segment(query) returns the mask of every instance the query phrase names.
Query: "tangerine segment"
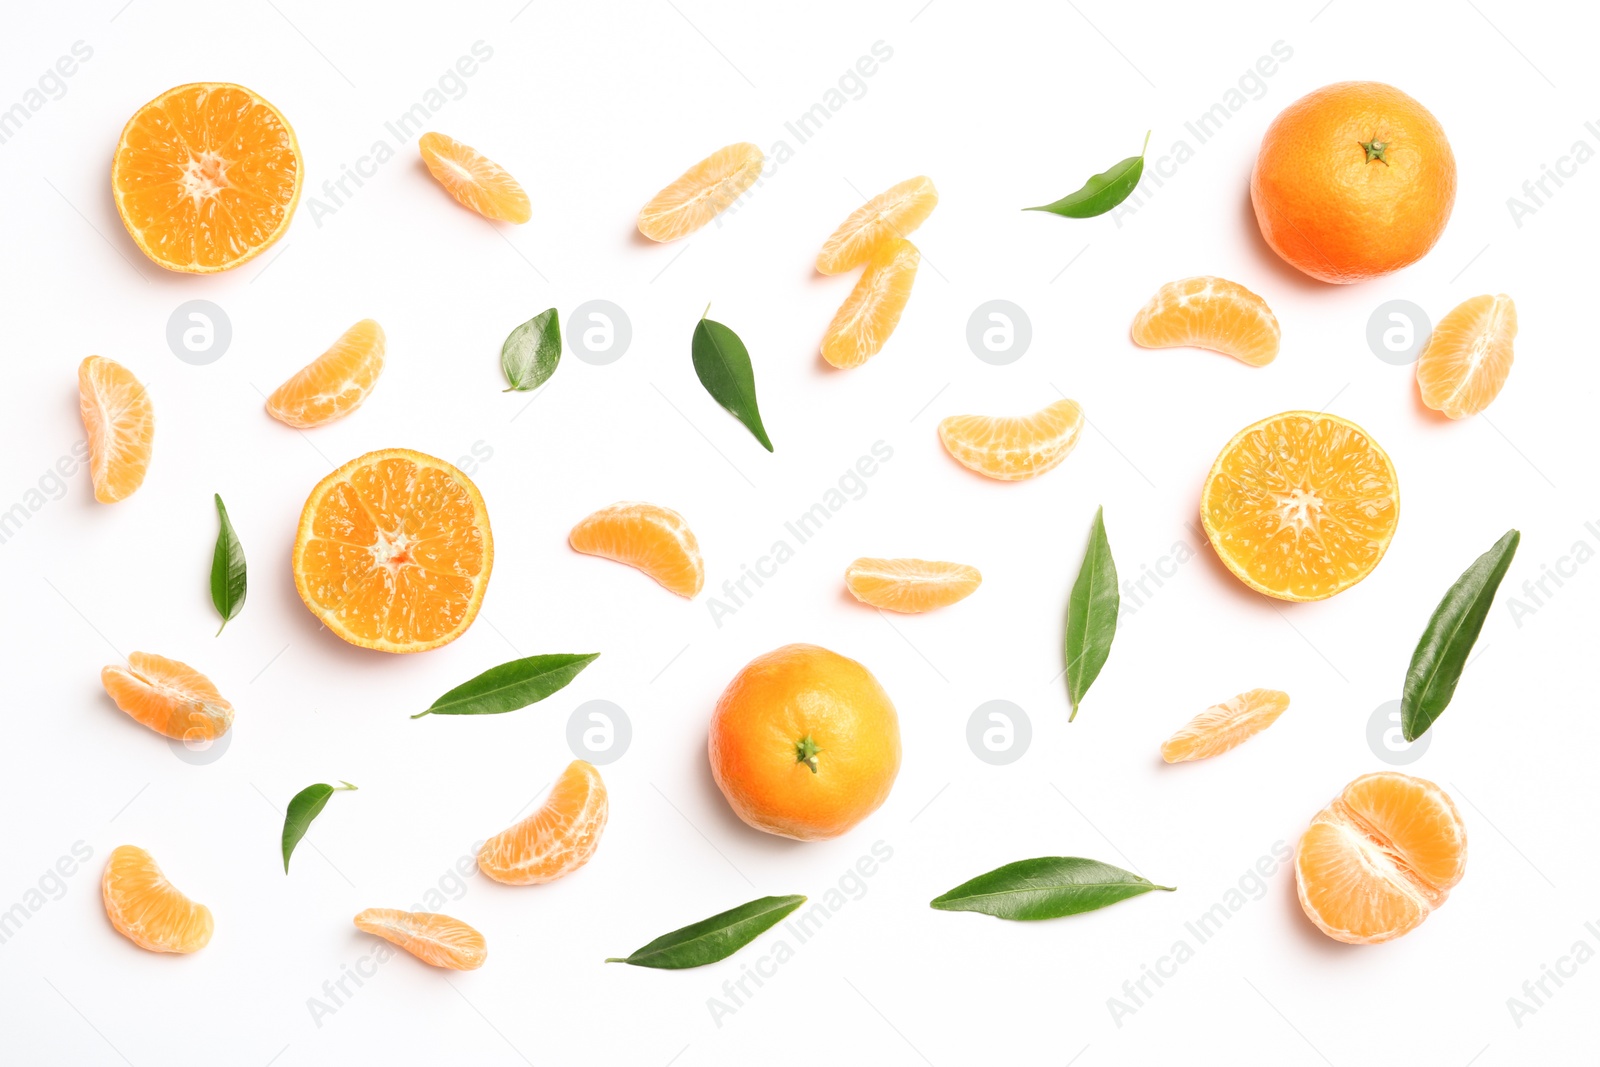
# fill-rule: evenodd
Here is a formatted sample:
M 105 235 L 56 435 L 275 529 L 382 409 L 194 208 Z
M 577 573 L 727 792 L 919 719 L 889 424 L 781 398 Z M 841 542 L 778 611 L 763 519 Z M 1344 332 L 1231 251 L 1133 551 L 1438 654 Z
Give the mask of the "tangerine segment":
M 405 950 L 431 966 L 455 970 L 473 970 L 482 966 L 487 956 L 486 942 L 482 934 L 462 921 L 440 914 L 374 908 L 364 910 L 354 918 L 355 926 L 365 932 L 381 937 Z
M 1228 751 L 1273 724 L 1290 703 L 1289 695 L 1279 690 L 1254 689 L 1234 697 L 1199 714 L 1161 745 L 1162 759 L 1168 763 L 1205 759 Z
M 205 947 L 213 934 L 213 916 L 208 908 L 192 901 L 170 884 L 148 852 L 133 845 L 122 845 L 112 851 L 102 877 L 102 897 L 108 917 L 116 930 L 140 947 L 153 952 L 190 953 Z
M 312 491 L 302 512 L 292 557 L 296 588 L 308 608 L 337 636 L 359 646 L 394 653 L 418 652 L 447 644 L 465 632 L 478 613 L 493 566 L 493 541 L 486 506 L 476 486 L 452 464 L 408 449 L 386 449 L 360 456 L 325 477 Z
M 89 452 L 89 466 L 96 499 L 103 503 L 114 503 L 127 497 L 139 488 L 146 475 L 153 447 L 154 421 L 153 409 L 147 390 L 125 367 L 105 357 L 91 356 L 81 362 L 79 369 L 80 414 L 85 427 Z
M 938 202 L 938 194 L 930 178 L 918 176 L 899 183 L 870 200 L 852 213 L 828 238 L 817 257 L 816 268 L 821 274 L 832 275 L 842 273 L 870 260 L 879 246 L 896 238 L 904 238 L 928 218 Z
M 1326 599 L 1362 580 L 1378 565 L 1395 533 L 1399 514 L 1398 478 L 1387 453 L 1357 425 L 1334 415 L 1295 410 L 1264 419 L 1240 431 L 1221 451 L 1204 484 L 1200 509 L 1208 540 L 1226 566 L 1250 588 L 1281 600 L 1308 601 Z
M 364 319 L 345 331 L 329 349 L 274 390 L 266 403 L 269 414 L 290 426 L 308 428 L 322 425 L 349 414 L 362 404 L 374 386 L 384 366 L 385 335 L 380 325 L 372 319 Z
M 1235 282 L 1215 276 L 1197 276 L 1164 284 L 1135 317 L 1131 330 L 1132 340 L 1146 348 L 1196 347 L 1224 353 L 1252 366 L 1263 366 L 1273 361 L 1280 349 L 1280 326 L 1264 299 Z
M 1446 314 L 1434 329 L 1415 369 L 1424 405 L 1457 420 L 1483 410 L 1496 398 L 1508 377 L 1513 361 L 1513 343 L 1518 327 L 1515 305 L 1510 297 L 1503 294 L 1494 296 L 1482 295 L 1468 299 Z
M 508 172 L 472 148 L 438 132 L 426 132 L 418 139 L 419 151 L 430 173 L 459 204 L 489 219 L 519 224 L 526 223 L 531 217 L 531 206 L 525 191 Z
M 607 791 L 596 767 L 581 759 L 570 763 L 555 783 L 543 805 L 524 820 L 489 839 L 480 850 L 477 861 L 480 870 L 494 880 L 507 884 L 522 885 L 551 882 L 585 865 L 594 854 L 608 818 Z
M 1464 825 L 1450 797 L 1434 783 L 1391 771 L 1366 775 L 1354 781 L 1311 822 L 1296 851 L 1296 876 L 1299 898 L 1306 915 L 1328 936 L 1350 944 L 1373 944 L 1397 938 L 1415 928 L 1445 901 L 1449 892 L 1463 877 L 1467 851 Z
M 738 143 L 723 147 L 691 167 L 682 175 L 655 195 L 640 211 L 637 224 L 640 233 L 653 241 L 664 242 L 680 238 L 701 228 L 740 198 L 760 176 L 764 162 L 763 152 L 753 143 Z
M 821 348 L 822 356 L 833 366 L 843 368 L 858 366 L 880 351 L 896 327 L 909 298 L 920 260 L 919 250 L 909 241 L 893 238 L 878 247 L 869 264 L 828 327 Z
M 983 580 L 978 569 L 967 565 L 910 558 L 891 559 L 863 557 L 851 562 L 846 572 L 846 585 L 856 599 L 873 607 L 905 613 L 924 612 L 956 603 L 975 592 Z
M 210 273 L 230 269 L 260 254 L 286 232 L 301 193 L 304 168 L 295 134 L 278 109 L 248 89 L 231 83 L 191 83 L 173 88 L 140 108 L 124 127 L 112 167 L 112 191 L 119 215 L 138 247 L 162 268 L 189 273 Z
M 569 545 L 578 552 L 607 558 L 638 569 L 670 591 L 687 598 L 697 595 L 704 585 L 704 566 L 696 537 L 682 516 L 674 510 L 648 503 L 620 502 L 594 512 L 579 522 L 569 533 Z
M 958 462 L 985 476 L 1001 480 L 1020 480 L 1034 477 L 1059 466 L 1075 445 L 1083 424 L 1082 410 L 1075 401 L 1063 399 L 1029 416 L 1012 417 L 964 415 L 948 417 L 940 423 L 939 434 L 946 449 Z
M 219 738 L 230 728 L 235 710 L 206 676 L 184 663 L 153 654 L 134 652 L 129 655 L 129 666 L 111 665 L 102 668 L 101 684 L 120 709 L 142 724 L 168 737 L 192 743 L 208 742 Z

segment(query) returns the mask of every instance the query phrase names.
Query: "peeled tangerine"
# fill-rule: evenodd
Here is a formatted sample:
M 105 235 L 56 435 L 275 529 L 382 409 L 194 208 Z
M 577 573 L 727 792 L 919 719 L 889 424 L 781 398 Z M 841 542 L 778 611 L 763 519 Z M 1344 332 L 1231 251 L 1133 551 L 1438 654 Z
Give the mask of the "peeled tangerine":
M 488 956 L 484 936 L 469 925 L 447 915 L 374 908 L 364 910 L 355 917 L 354 924 L 363 931 L 381 937 L 405 950 L 431 966 L 455 970 L 473 970 L 482 966 Z
M 459 204 L 487 218 L 517 224 L 526 223 L 531 217 L 530 201 L 522 188 L 508 172 L 472 148 L 438 132 L 427 132 L 419 140 L 419 151 L 429 172 Z
M 1434 329 L 1416 365 L 1416 376 L 1424 405 L 1456 420 L 1482 411 L 1496 398 L 1510 373 L 1513 361 L 1513 343 L 1518 327 L 1516 309 L 1511 297 L 1502 294 L 1474 296 L 1445 315 Z
M 940 438 L 948 452 L 963 465 L 985 476 L 1000 480 L 1020 480 L 1035 477 L 1060 465 L 1075 445 L 1083 424 L 1082 411 L 1075 401 L 1063 399 L 1029 416 L 1012 417 L 964 415 L 945 418 L 939 425 Z
M 1161 757 L 1168 763 L 1205 759 L 1228 751 L 1273 724 L 1289 705 L 1289 696 L 1279 690 L 1255 689 L 1238 695 L 1201 713 L 1179 730 L 1161 746 Z
M 109 919 L 116 930 L 140 947 L 153 952 L 190 953 L 205 947 L 213 934 L 213 919 L 209 909 L 190 900 L 169 883 L 149 853 L 135 846 L 124 845 L 116 848 L 109 858 L 102 879 L 103 902 Z
M 637 227 L 642 235 L 657 242 L 671 241 L 700 229 L 740 198 L 760 178 L 765 158 L 757 145 L 745 142 L 725 146 L 699 162 L 654 196 L 639 212 Z
M 609 558 L 638 569 L 670 591 L 687 598 L 695 597 L 704 585 L 704 567 L 697 540 L 681 514 L 671 509 L 647 503 L 619 502 L 590 514 L 576 525 L 569 534 L 569 544 L 577 552 Z
M 846 586 L 856 599 L 873 607 L 905 613 L 920 613 L 956 603 L 976 591 L 983 578 L 975 567 L 955 563 L 907 558 L 858 558 L 846 570 Z
M 104 504 L 122 500 L 138 489 L 146 476 L 153 445 L 154 421 L 153 410 L 147 390 L 124 366 L 104 357 L 92 356 L 82 361 L 79 368 L 80 413 L 86 432 L 89 451 L 89 466 L 96 499 Z
M 1197 276 L 1164 284 L 1135 317 L 1130 333 L 1134 342 L 1146 348 L 1197 347 L 1226 354 L 1252 366 L 1263 366 L 1273 361 L 1279 352 L 1280 326 L 1264 299 L 1237 283 L 1216 276 Z
M 268 413 L 278 420 L 296 428 L 316 427 L 350 414 L 360 406 L 375 385 L 384 365 L 385 335 L 380 325 L 372 319 L 364 319 L 345 331 L 329 349 L 274 390 L 267 402 Z
M 892 334 L 908 301 L 920 261 L 919 250 L 907 240 L 892 238 L 877 247 L 867 267 L 827 328 L 821 348 L 822 356 L 834 367 L 847 368 L 858 366 L 879 352 Z
M 111 665 L 101 669 L 102 685 L 118 707 L 142 724 L 168 737 L 194 744 L 214 741 L 230 729 L 235 710 L 206 676 L 184 663 L 153 654 L 134 652 L 129 655 L 129 666 Z
M 608 818 L 608 794 L 597 769 L 587 761 L 573 761 L 557 780 L 544 804 L 521 822 L 489 839 L 481 848 L 477 860 L 480 871 L 497 881 L 515 886 L 551 882 L 585 865 L 595 852 Z
M 830 275 L 843 273 L 871 259 L 878 247 L 894 239 L 905 237 L 926 220 L 938 203 L 937 192 L 930 178 L 918 176 L 899 183 L 870 200 L 852 213 L 826 241 L 816 260 L 816 268 L 820 273 Z

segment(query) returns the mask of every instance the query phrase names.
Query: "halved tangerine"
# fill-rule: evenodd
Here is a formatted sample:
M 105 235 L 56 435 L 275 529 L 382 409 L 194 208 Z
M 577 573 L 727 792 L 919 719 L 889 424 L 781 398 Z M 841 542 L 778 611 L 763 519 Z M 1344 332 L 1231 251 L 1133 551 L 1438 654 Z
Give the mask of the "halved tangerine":
M 646 237 L 659 243 L 674 240 L 700 229 L 737 201 L 760 177 L 764 161 L 763 152 L 753 143 L 736 143 L 722 148 L 697 163 L 649 200 L 639 212 L 637 228 Z
M 1191 720 L 1161 745 L 1162 759 L 1168 763 L 1205 759 L 1228 751 L 1273 724 L 1290 703 L 1289 696 L 1280 690 L 1253 689 L 1207 709 Z
M 1147 348 L 1196 347 L 1224 353 L 1255 367 L 1271 363 L 1279 351 L 1281 332 L 1275 316 L 1262 298 L 1235 282 L 1215 276 L 1197 276 L 1164 284 L 1135 317 L 1130 331 L 1134 342 Z
M 531 217 L 530 199 L 511 174 L 473 148 L 438 132 L 426 132 L 419 138 L 418 147 L 423 160 L 430 173 L 459 204 L 489 219 L 519 224 L 526 223 Z
M 267 400 L 268 413 L 288 425 L 300 428 L 320 426 L 349 414 L 361 405 L 375 385 L 384 365 L 385 335 L 380 325 L 372 319 L 364 319 L 345 331 L 328 350 L 279 386 Z
M 1035 477 L 1058 466 L 1075 446 L 1083 424 L 1082 410 L 1075 401 L 1063 399 L 1031 415 L 1018 417 L 964 415 L 945 418 L 939 425 L 940 438 L 948 452 L 960 463 L 985 476 L 1001 480 L 1020 480 Z
M 105 357 L 91 356 L 82 361 L 79 368 L 80 414 L 85 427 L 89 452 L 89 467 L 96 499 L 105 504 L 125 499 L 141 486 L 147 472 L 153 448 L 154 414 L 148 392 L 127 368 Z
M 555 783 L 544 803 L 524 820 L 487 840 L 477 857 L 479 869 L 495 881 L 516 885 L 546 883 L 557 879 L 585 865 L 596 851 L 608 817 L 607 791 L 597 769 L 585 760 L 572 761 Z
M 821 347 L 822 356 L 834 367 L 845 368 L 859 366 L 881 350 L 896 327 L 909 298 L 920 260 L 919 250 L 910 241 L 894 238 L 878 246 L 869 264 L 827 328 Z
M 431 966 L 455 970 L 473 970 L 482 966 L 487 956 L 486 942 L 482 934 L 464 922 L 447 915 L 375 908 L 365 910 L 354 917 L 354 925 L 363 931 L 384 938 Z
M 149 853 L 137 846 L 121 845 L 111 853 L 102 877 L 102 898 L 109 919 L 116 930 L 141 948 L 161 953 L 192 953 L 206 946 L 213 935 L 213 918 L 209 908 L 190 900 L 170 883 Z
M 135 651 L 128 656 L 128 666 L 108 665 L 101 672 L 102 686 L 120 709 L 142 724 L 168 737 L 195 744 L 212 741 L 220 737 L 230 728 L 235 710 L 205 675 L 184 663 L 157 655 Z
M 1416 365 L 1416 377 L 1424 405 L 1457 420 L 1485 409 L 1498 395 L 1510 373 L 1514 357 L 1513 343 L 1518 327 L 1515 303 L 1505 293 L 1496 296 L 1482 295 L 1468 299 L 1446 314 L 1438 323 Z
M 704 583 L 704 566 L 696 537 L 681 514 L 669 508 L 642 502 L 619 502 L 592 513 L 574 526 L 569 535 L 569 545 L 578 552 L 607 558 L 638 569 L 670 591 L 691 599 L 700 592 Z
M 817 257 L 816 268 L 820 273 L 831 275 L 842 273 L 870 260 L 881 245 L 897 238 L 905 238 L 928 218 L 938 203 L 938 194 L 931 180 L 925 176 L 918 176 L 899 183 L 860 206 L 830 235 Z
M 856 599 L 873 607 L 905 613 L 920 613 L 956 603 L 975 592 L 983 580 L 977 568 L 962 564 L 907 558 L 890 559 L 863 557 L 852 562 L 846 570 L 846 586 Z

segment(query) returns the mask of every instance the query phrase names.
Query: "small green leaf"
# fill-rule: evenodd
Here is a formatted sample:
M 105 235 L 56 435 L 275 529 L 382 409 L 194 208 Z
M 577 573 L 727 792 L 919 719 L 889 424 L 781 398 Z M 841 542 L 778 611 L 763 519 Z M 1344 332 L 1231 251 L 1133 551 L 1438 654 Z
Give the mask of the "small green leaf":
M 556 369 L 562 352 L 562 344 L 557 310 L 551 307 L 513 330 L 504 343 L 502 351 L 502 367 L 509 384 L 507 391 L 525 391 L 537 388 L 550 378 Z
M 1159 886 L 1131 872 L 1094 860 L 1075 857 L 1045 857 L 1013 862 L 970 880 L 929 902 L 937 910 L 978 912 L 1009 920 L 1030 921 L 1056 918 L 1095 910 L 1153 890 L 1174 891 L 1175 887 Z
M 291 854 L 308 830 L 311 824 L 324 808 L 329 798 L 337 791 L 353 791 L 358 788 L 346 781 L 336 787 L 321 783 L 310 785 L 295 795 L 287 807 L 281 840 L 282 854 L 285 871 L 287 875 Z
M 1409 743 L 1424 734 L 1448 706 L 1499 587 L 1520 542 L 1520 531 L 1512 529 L 1462 573 L 1435 609 L 1413 653 L 1404 684 L 1401 713 L 1403 735 Z
M 745 946 L 807 901 L 804 895 L 763 897 L 663 935 L 623 958 L 608 958 L 605 963 L 618 962 L 639 966 L 666 969 L 682 969 L 703 966 L 726 958 Z
M 1080 189 L 1053 203 L 1023 210 L 1044 211 L 1072 218 L 1088 218 L 1106 213 L 1124 201 L 1138 185 L 1144 169 L 1144 154 L 1151 136 L 1148 131 L 1140 155 L 1122 160 L 1107 170 L 1089 178 Z
M 426 710 L 410 717 L 414 719 L 432 714 L 453 715 L 496 714 L 513 711 L 540 701 L 563 688 L 600 654 L 599 653 L 537 655 L 507 662 L 486 671 L 442 695 Z
M 212 601 L 223 620 L 218 632 L 242 610 L 247 591 L 247 572 L 244 552 L 219 494 L 213 494 L 219 519 L 219 529 L 214 549 L 210 580 Z
M 1116 570 L 1105 531 L 1102 506 L 1098 511 L 1080 570 L 1070 595 L 1067 615 L 1065 647 L 1066 667 L 1065 671 L 1072 710 L 1068 721 L 1075 719 L 1079 704 L 1105 664 L 1115 635 L 1120 604 Z
M 764 428 L 757 403 L 753 371 L 748 351 L 739 337 L 725 325 L 705 318 L 704 313 L 696 326 L 692 340 L 692 359 L 698 378 L 708 393 L 722 406 L 747 427 L 768 452 L 773 452 L 773 446 Z

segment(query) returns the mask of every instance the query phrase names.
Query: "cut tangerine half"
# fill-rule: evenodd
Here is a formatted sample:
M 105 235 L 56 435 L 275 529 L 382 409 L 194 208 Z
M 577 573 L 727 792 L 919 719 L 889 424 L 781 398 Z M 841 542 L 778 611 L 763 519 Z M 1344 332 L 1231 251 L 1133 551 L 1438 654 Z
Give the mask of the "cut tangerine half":
M 477 861 L 480 870 L 494 880 L 515 885 L 546 883 L 557 879 L 585 865 L 595 852 L 608 818 L 607 792 L 596 767 L 579 759 L 566 768 L 539 809 L 515 825 L 489 839 L 480 850 Z
M 700 593 L 704 583 L 704 565 L 696 538 L 681 514 L 671 509 L 647 503 L 619 502 L 590 514 L 573 527 L 569 535 L 569 545 L 578 552 L 607 558 L 638 569 L 670 591 L 688 599 Z
M 275 419 L 298 428 L 309 428 L 322 425 L 349 414 L 361 405 L 375 385 L 384 365 L 385 335 L 380 325 L 371 319 L 364 319 L 345 331 L 329 349 L 278 387 L 267 400 L 267 410 Z
M 938 194 L 930 178 L 918 176 L 899 183 L 873 198 L 852 213 L 826 241 L 816 260 L 816 270 L 827 275 L 843 273 L 872 259 L 879 246 L 894 239 L 906 237 L 927 219 L 938 203 Z
M 473 970 L 482 966 L 487 957 L 486 943 L 482 934 L 462 921 L 440 914 L 374 908 L 365 910 L 354 917 L 354 925 L 363 931 L 384 938 L 431 966 L 455 970 Z
M 1324 600 L 1360 582 L 1377 566 L 1394 536 L 1399 514 L 1398 478 L 1387 453 L 1358 426 L 1337 416 L 1309 411 L 1290 411 L 1264 419 L 1241 430 L 1221 451 L 1203 486 L 1200 512 L 1208 540 L 1226 566 L 1250 588 L 1278 599 L 1294 601 Z
M 962 415 L 945 418 L 939 425 L 940 438 L 948 452 L 964 466 L 988 477 L 1000 480 L 1021 480 L 1038 476 L 1060 465 L 1075 445 L 1083 424 L 1082 410 L 1075 401 L 1063 399 L 1027 417 Z
M 1265 689 L 1253 689 L 1207 709 L 1194 718 L 1161 745 L 1161 754 L 1164 761 L 1170 763 L 1205 759 L 1228 751 L 1273 724 L 1290 703 L 1289 695 L 1281 691 Z
M 192 901 L 171 884 L 148 852 L 136 846 L 122 844 L 111 853 L 102 877 L 102 898 L 109 919 L 116 930 L 141 948 L 161 953 L 192 953 L 206 946 L 213 935 L 213 916 L 208 908 Z
M 737 201 L 760 177 L 764 161 L 764 153 L 753 143 L 738 143 L 723 147 L 691 167 L 682 175 L 651 198 L 640 211 L 637 223 L 638 231 L 651 240 L 662 242 L 678 239 L 701 228 Z
M 879 246 L 866 269 L 828 327 L 821 348 L 822 355 L 833 367 L 846 368 L 858 366 L 880 351 L 896 327 L 909 298 L 920 260 L 920 252 L 910 241 L 894 238 Z
M 302 513 L 291 558 L 296 588 L 308 608 L 337 636 L 359 646 L 396 654 L 423 651 L 449 643 L 466 631 L 479 611 L 493 564 L 493 542 L 486 507 L 477 487 L 460 470 L 445 461 L 406 449 L 387 449 L 364 454 L 328 475 L 312 490 Z
M 192 83 L 173 88 L 140 108 L 124 127 L 112 167 L 112 192 L 121 220 L 140 249 L 163 268 L 186 273 L 212 273 L 233 268 L 260 254 L 286 232 L 302 191 L 303 163 L 294 132 L 278 109 L 250 90 L 232 83 Z
M 105 504 L 125 499 L 141 486 L 147 472 L 153 448 L 154 414 L 148 392 L 127 368 L 105 357 L 89 356 L 79 366 L 80 414 L 85 427 L 89 452 L 89 466 L 96 499 Z
M 852 562 L 846 570 L 846 586 L 856 599 L 873 607 L 905 613 L 919 613 L 954 604 L 975 592 L 983 580 L 977 568 L 955 563 L 907 558 L 888 559 L 863 557 Z
M 1299 900 L 1308 918 L 1329 937 L 1350 944 L 1374 944 L 1398 938 L 1416 927 L 1441 905 L 1464 874 L 1468 846 L 1463 822 L 1450 797 L 1433 782 L 1391 771 L 1365 775 L 1352 782 L 1316 816 L 1298 844 L 1295 865 Z
M 101 674 L 102 686 L 120 709 L 142 724 L 168 737 L 194 744 L 216 740 L 230 728 L 235 710 L 206 676 L 184 663 L 153 654 L 134 652 L 128 656 L 128 666 L 110 665 L 103 668 Z
M 1164 284 L 1135 317 L 1131 330 L 1132 340 L 1146 348 L 1196 347 L 1226 354 L 1252 366 L 1262 366 L 1272 362 L 1279 352 L 1281 333 L 1275 316 L 1262 298 L 1237 283 L 1215 276 L 1197 276 Z
M 1513 343 L 1518 327 L 1515 305 L 1510 297 L 1503 294 L 1494 296 L 1482 295 L 1468 299 L 1446 314 L 1438 323 L 1416 365 L 1416 377 L 1424 405 L 1457 420 L 1484 410 L 1498 395 L 1510 373 L 1514 357 Z
M 419 151 L 429 172 L 459 204 L 489 219 L 517 224 L 526 223 L 531 217 L 531 206 L 525 191 L 508 172 L 473 148 L 438 132 L 426 132 L 418 140 Z

